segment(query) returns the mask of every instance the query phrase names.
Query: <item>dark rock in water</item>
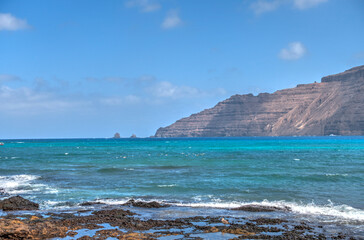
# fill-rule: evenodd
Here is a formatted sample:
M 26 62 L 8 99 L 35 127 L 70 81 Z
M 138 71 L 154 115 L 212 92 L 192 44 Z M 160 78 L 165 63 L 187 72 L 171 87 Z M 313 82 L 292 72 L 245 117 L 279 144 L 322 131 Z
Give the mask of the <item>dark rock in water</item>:
M 90 206 L 103 204 L 104 203 L 96 202 L 84 202 L 78 205 L 83 206 Z
M 121 205 L 126 206 L 130 206 L 144 208 L 159 208 L 166 207 L 169 205 L 164 205 L 159 203 L 155 201 L 147 202 L 140 201 L 136 201 L 133 199 L 132 199 L 127 202 Z
M 133 134 L 129 137 L 132 138 L 136 138 L 138 137 L 134 134 Z
M 155 137 L 222 137 L 245 136 L 305 136 L 318 135 L 322 136 L 337 135 L 364 135 L 364 65 L 337 74 L 322 78 L 321 83 L 301 84 L 294 88 L 280 90 L 273 93 L 262 93 L 256 96 L 249 94 L 232 96 L 213 107 L 179 120 L 172 125 L 157 129 Z
M 92 212 L 92 214 L 96 215 L 97 216 L 103 218 L 101 217 L 115 216 L 120 217 L 131 216 L 136 215 L 136 214 L 128 210 L 118 209 L 113 209 L 111 210 L 101 210 Z
M 8 211 L 27 210 L 38 210 L 39 208 L 39 204 L 32 202 L 19 196 L 16 196 L 0 201 L 0 209 L 2 209 L 4 211 Z
M 4 190 L 6 189 L 0 188 L 0 196 L 9 196 L 9 194 Z
M 274 225 L 284 223 L 289 221 L 281 219 L 276 218 L 278 219 L 264 218 L 260 218 L 253 220 L 257 225 L 265 225 L 269 224 L 270 225 Z
M 115 139 L 119 139 L 120 138 L 120 134 L 118 132 L 116 133 L 115 133 L 113 138 Z
M 290 211 L 292 210 L 288 207 L 283 207 L 265 206 L 258 205 L 250 204 L 252 205 L 247 205 L 241 206 L 237 208 L 233 208 L 230 210 L 238 210 L 250 212 L 265 212 L 282 211 Z

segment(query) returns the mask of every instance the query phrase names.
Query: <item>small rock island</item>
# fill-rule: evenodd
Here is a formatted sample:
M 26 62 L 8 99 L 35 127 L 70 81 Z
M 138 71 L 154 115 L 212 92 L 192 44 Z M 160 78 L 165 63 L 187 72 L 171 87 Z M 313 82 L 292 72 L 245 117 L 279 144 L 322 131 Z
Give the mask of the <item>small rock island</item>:
M 113 137 L 113 139 L 119 139 L 120 138 L 120 134 L 117 132 L 116 132 Z

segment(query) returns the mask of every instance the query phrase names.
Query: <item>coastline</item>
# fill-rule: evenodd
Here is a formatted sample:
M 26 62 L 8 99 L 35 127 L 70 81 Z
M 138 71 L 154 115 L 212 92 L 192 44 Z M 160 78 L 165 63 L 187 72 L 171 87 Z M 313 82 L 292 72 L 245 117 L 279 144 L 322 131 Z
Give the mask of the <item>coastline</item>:
M 337 225 L 313 222 L 302 217 L 294 218 L 287 217 L 290 213 L 290 208 L 266 207 L 252 204 L 233 209 L 200 208 L 196 207 L 184 207 L 162 203 L 130 200 L 123 204 L 111 205 L 99 202 L 85 202 L 69 209 L 8 211 L 0 211 L 0 239 L 105 239 L 109 238 L 116 239 L 161 239 L 165 240 L 176 239 L 361 239 L 361 236 Z
M 364 239 L 364 211 L 362 189 L 363 180 L 362 169 L 363 137 L 290 137 L 202 139 L 135 139 L 27 140 L 7 141 L 0 154 L 0 200 L 18 195 L 39 204 L 39 210 L 0 211 L 1 238 L 14 239 L 28 238 L 39 239 L 75 239 L 82 238 L 107 239 L 186 239 L 308 239 Z M 124 205 L 132 198 L 142 203 Z M 265 211 L 254 208 L 248 205 L 257 205 Z M 158 208 L 159 204 L 169 204 L 164 208 Z M 155 201 L 152 208 L 149 201 Z

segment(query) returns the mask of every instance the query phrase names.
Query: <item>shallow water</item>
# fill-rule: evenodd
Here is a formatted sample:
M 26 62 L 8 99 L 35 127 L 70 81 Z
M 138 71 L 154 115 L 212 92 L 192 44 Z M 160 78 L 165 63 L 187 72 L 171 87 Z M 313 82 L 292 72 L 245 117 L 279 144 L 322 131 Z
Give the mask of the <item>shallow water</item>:
M 175 139 L 91 139 L 51 140 L 1 140 L 6 144 L 0 147 L 0 187 L 10 194 L 19 194 L 40 203 L 43 209 L 65 208 L 86 201 L 96 200 L 112 204 L 122 203 L 132 198 L 170 202 L 178 206 L 224 208 L 236 207 L 248 203 L 279 206 L 289 206 L 294 213 L 321 221 L 349 223 L 361 226 L 364 220 L 364 137 L 265 137 L 253 138 L 241 138 Z

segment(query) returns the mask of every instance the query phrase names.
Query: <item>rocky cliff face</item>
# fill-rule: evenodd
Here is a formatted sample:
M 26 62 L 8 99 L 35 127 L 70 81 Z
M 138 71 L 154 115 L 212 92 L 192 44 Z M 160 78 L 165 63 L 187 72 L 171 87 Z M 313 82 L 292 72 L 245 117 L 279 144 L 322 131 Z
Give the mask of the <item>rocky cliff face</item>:
M 209 137 L 232 136 L 281 136 L 304 135 L 364 135 L 364 65 L 338 74 L 323 77 L 321 83 L 301 84 L 294 88 L 277 91 L 271 94 L 262 93 L 257 96 L 249 95 L 235 95 L 219 103 L 214 107 L 180 120 L 169 126 L 157 130 L 155 137 Z

